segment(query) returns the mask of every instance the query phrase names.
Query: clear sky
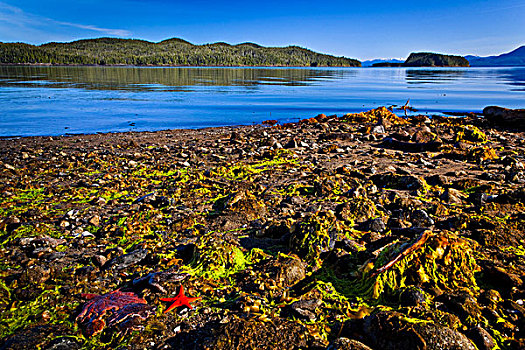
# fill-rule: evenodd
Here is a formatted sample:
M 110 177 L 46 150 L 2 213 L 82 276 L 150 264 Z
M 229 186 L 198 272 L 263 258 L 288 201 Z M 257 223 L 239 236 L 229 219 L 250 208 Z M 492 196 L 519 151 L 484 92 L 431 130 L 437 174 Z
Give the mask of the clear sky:
M 363 60 L 375 58 L 406 58 L 411 51 L 427 51 L 462 55 L 471 54 L 485 56 L 503 53 L 525 44 L 525 0 L 397 0 L 345 0 L 317 0 L 312 2 L 293 0 L 238 1 L 168 0 L 0 0 L 0 41 L 39 44 L 52 41 L 64 41 L 107 36 L 161 41 L 168 38 L 177 37 L 199 44 L 222 41 L 234 44 L 248 41 L 267 46 L 280 46 L 297 45 L 321 52 Z

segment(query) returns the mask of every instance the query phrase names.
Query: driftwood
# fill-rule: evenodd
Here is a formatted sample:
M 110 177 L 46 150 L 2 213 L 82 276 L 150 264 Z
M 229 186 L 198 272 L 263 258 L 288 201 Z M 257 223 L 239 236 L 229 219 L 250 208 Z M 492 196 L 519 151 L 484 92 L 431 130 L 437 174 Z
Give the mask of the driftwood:
M 439 151 L 440 147 L 442 146 L 442 142 L 436 141 L 421 143 L 410 142 L 400 141 L 396 139 L 391 137 L 386 137 L 382 142 L 380 146 L 384 148 L 394 149 L 399 150 L 410 152 L 423 152 L 427 151 L 434 152 Z
M 525 129 L 525 109 L 509 109 L 501 107 L 495 106 L 490 106 L 483 109 L 483 115 L 487 120 L 495 125 L 515 127 Z
M 378 269 L 373 273 L 372 273 L 371 277 L 374 277 L 384 272 L 389 269 L 393 266 L 399 261 L 411 253 L 423 246 L 431 235 L 432 235 L 432 231 L 427 230 L 420 234 L 420 235 L 416 241 L 398 254 L 396 257 Z

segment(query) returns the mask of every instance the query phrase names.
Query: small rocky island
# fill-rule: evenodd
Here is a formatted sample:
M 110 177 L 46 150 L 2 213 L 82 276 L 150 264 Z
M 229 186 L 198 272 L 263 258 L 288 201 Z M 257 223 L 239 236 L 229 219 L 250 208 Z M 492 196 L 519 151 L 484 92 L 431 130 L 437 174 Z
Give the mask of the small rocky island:
M 462 117 L 412 115 L 402 118 L 383 107 L 363 113 L 317 117 L 283 125 L 270 120 L 263 125 L 151 132 L 0 139 L 0 348 L 5 349 L 398 349 L 525 349 L 525 164 L 525 132 L 522 125 L 508 123 L 518 119 L 523 111 L 511 117 L 512 111 L 490 107 L 488 120 L 473 114 Z

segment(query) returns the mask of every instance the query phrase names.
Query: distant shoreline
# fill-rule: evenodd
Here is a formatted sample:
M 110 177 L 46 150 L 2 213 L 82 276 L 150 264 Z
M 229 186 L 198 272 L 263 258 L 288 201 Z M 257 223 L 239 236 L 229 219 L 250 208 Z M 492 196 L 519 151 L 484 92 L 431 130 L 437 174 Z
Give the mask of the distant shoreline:
M 98 64 L 61 64 L 39 63 L 0 63 L 0 66 L 27 66 L 36 67 L 40 66 L 45 67 L 118 67 L 141 68 L 141 67 L 148 68 L 222 68 L 309 68 L 313 69 L 318 68 L 353 68 L 351 69 L 360 68 L 375 68 L 373 67 L 338 66 L 296 66 L 274 65 L 257 66 L 255 65 L 251 66 L 243 65 L 230 65 L 232 66 L 219 65 L 215 66 L 211 65 L 204 65 L 200 66 L 192 65 L 138 65 L 116 64 L 108 64 L 102 65 Z
M 406 69 L 423 68 L 427 69 L 432 68 L 442 69 L 459 68 L 465 69 L 466 68 L 525 68 L 525 65 L 515 66 L 511 65 L 507 66 L 472 66 L 466 67 L 444 66 L 401 66 L 397 67 L 381 66 L 380 67 L 366 66 L 357 67 L 353 66 L 287 66 L 275 65 L 257 66 L 235 65 L 230 66 L 218 65 L 217 66 L 207 65 L 198 66 L 192 65 L 137 65 L 115 64 L 98 65 L 96 64 L 61 64 L 39 63 L 0 63 L 0 66 L 18 66 L 41 67 L 107 67 L 140 68 L 301 68 L 314 69 L 318 68 L 355 69 L 397 69 L 402 68 Z

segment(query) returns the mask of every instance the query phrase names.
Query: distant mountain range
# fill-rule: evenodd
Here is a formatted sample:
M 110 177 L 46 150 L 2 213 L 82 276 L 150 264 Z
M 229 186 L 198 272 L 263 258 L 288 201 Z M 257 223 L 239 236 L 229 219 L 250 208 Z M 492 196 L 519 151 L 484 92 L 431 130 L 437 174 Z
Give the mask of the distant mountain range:
M 353 59 L 322 54 L 298 46 L 278 47 L 265 47 L 252 43 L 244 43 L 236 45 L 231 45 L 223 42 L 201 45 L 195 45 L 184 40 L 176 38 L 165 40 L 157 43 L 141 40 L 109 38 L 99 38 L 82 40 L 66 43 L 49 43 L 38 46 L 21 43 L 0 43 L 0 64 L 46 64 L 69 65 L 124 65 L 147 66 L 290 66 L 313 67 L 361 67 L 360 61 Z
M 525 45 L 524 45 L 508 53 L 505 53 L 498 56 L 494 56 L 484 57 L 474 56 L 470 55 L 465 57 L 473 67 L 480 66 L 525 66 Z

